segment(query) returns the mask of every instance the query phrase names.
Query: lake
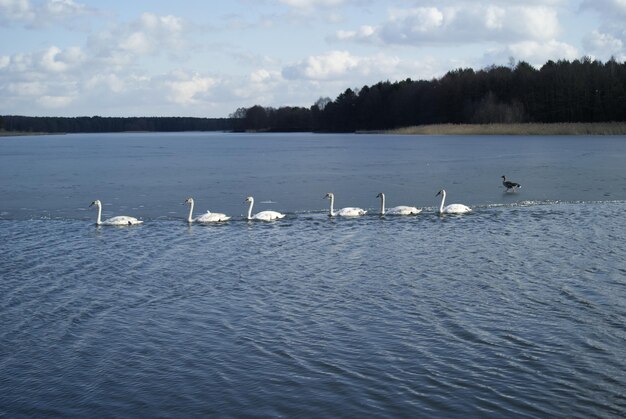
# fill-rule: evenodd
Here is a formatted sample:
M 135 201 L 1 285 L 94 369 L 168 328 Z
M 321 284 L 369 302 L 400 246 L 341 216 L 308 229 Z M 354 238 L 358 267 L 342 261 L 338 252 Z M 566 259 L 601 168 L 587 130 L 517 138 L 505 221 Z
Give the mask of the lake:
M 312 134 L 130 133 L 0 138 L 0 416 L 221 417 L 623 417 L 626 412 L 626 137 L 409 136 Z M 207 226 L 186 224 L 188 207 L 180 204 L 189 196 L 195 197 L 195 215 L 210 209 L 232 215 L 230 222 Z M 87 206 L 97 198 L 103 202 L 103 217 L 132 214 L 145 224 L 128 228 L 95 227 L 96 210 Z M 387 205 L 416 205 L 424 210 L 415 217 L 379 217 L 377 193 L 386 193 Z M 245 198 L 255 196 L 255 212 L 268 209 L 286 212 L 285 219 L 270 223 L 245 221 Z M 363 218 L 329 219 L 326 192 L 335 192 L 335 207 L 356 206 L 369 210 Z M 437 216 L 440 188 L 446 188 L 449 203 L 469 204 L 474 211 L 462 216 Z M 502 174 L 523 186 L 517 193 L 506 193 L 500 182 Z

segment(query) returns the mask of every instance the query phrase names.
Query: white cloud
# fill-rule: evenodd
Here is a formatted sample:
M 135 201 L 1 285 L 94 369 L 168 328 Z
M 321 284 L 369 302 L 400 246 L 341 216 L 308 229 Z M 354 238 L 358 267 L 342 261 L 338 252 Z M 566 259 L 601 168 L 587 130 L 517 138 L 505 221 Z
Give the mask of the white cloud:
M 85 55 L 81 49 L 77 47 L 71 47 L 64 49 L 59 48 L 54 45 L 42 51 L 28 54 L 15 54 L 10 57 L 6 56 L 2 58 L 0 67 L 3 71 L 0 76 L 13 76 L 13 80 L 28 77 L 38 79 L 45 80 L 57 73 L 63 73 L 79 67 L 85 61 Z
M 36 13 L 28 0 L 0 0 L 0 21 L 17 22 L 34 22 L 36 15 Z
M 86 90 L 95 90 L 102 87 L 111 92 L 119 94 L 125 92 L 127 89 L 128 83 L 123 78 L 113 72 L 108 74 L 97 74 L 86 80 L 84 85 Z
M 547 42 L 527 41 L 512 44 L 502 49 L 490 52 L 485 55 L 484 64 L 489 65 L 496 63 L 501 64 L 507 63 L 511 56 L 518 61 L 525 61 L 534 66 L 539 67 L 550 60 L 557 60 L 561 59 L 572 60 L 576 59 L 580 57 L 579 52 L 575 47 L 566 43 L 553 40 Z
M 45 95 L 37 98 L 37 103 L 38 103 L 45 108 L 56 109 L 60 109 L 66 107 L 73 102 L 77 98 L 74 96 L 63 95 L 57 96 L 53 96 Z
M 5 67 L 5 71 L 1 74 L 7 75 L 12 74 L 24 74 L 32 70 L 32 65 L 33 59 L 31 54 L 25 54 L 19 53 L 9 57 L 9 61 Z
M 32 82 L 28 82 L 21 82 L 9 83 L 7 86 L 7 90 L 11 95 L 25 97 L 34 97 L 41 96 L 46 91 L 46 87 L 43 83 L 38 81 Z
M 621 59 L 624 55 L 624 42 L 610 34 L 593 31 L 583 39 L 583 44 L 588 53 L 605 60 L 613 56 Z
M 583 39 L 583 44 L 586 50 L 587 55 L 591 55 L 603 59 L 608 59 L 612 56 L 619 60 L 623 60 L 626 56 L 626 31 L 624 23 L 626 19 L 626 0 L 584 0 L 581 5 L 581 10 L 592 10 L 597 11 L 601 19 L 600 29 L 588 33 Z
M 230 85 L 225 87 L 231 89 L 230 93 L 223 92 L 227 96 L 232 95 L 240 99 L 250 100 L 256 103 L 271 103 L 274 99 L 275 91 L 283 91 L 287 90 L 285 80 L 279 71 L 264 69 L 257 69 L 249 74 L 246 81 L 242 82 L 231 81 Z
M 72 0 L 48 0 L 42 3 L 33 3 L 29 0 L 0 0 L 0 21 L 5 21 L 9 24 L 21 23 L 29 27 L 39 27 L 48 26 L 55 23 L 69 22 L 76 17 L 95 13 L 95 10 Z
M 435 7 L 417 7 L 419 8 L 407 9 L 392 9 L 390 12 L 390 20 L 393 22 L 401 22 L 410 24 L 409 30 L 416 32 L 428 32 L 433 30 L 442 26 L 444 21 L 444 13 L 439 9 Z M 453 9 L 449 9 L 450 12 Z
M 517 42 L 525 40 L 548 40 L 553 38 L 561 31 L 556 10 L 550 7 L 530 5 L 520 6 L 502 4 L 501 6 L 460 3 L 452 6 L 403 8 L 391 9 L 387 20 L 377 27 L 371 26 L 363 26 L 357 31 L 338 31 L 335 37 L 339 40 L 351 40 L 376 42 L 384 44 L 418 45 L 435 43 L 439 44 L 444 43 L 464 44 L 474 42 Z
M 322 7 L 337 6 L 343 3 L 345 0 L 279 0 L 279 2 L 288 6 L 299 9 L 309 10 L 318 7 Z
M 352 56 L 348 51 L 332 51 L 324 55 L 312 56 L 294 65 L 286 67 L 283 71 L 283 76 L 288 79 L 330 80 L 343 77 L 349 71 L 355 69 L 359 63 L 359 58 Z
M 591 9 L 597 11 L 609 19 L 619 19 L 626 18 L 626 0 L 584 0 L 581 4 L 581 9 Z
M 156 43 L 151 40 L 145 33 L 141 32 L 134 32 L 129 35 L 124 39 L 120 41 L 119 46 L 122 50 L 128 51 L 132 53 L 141 54 L 147 54 L 151 52 L 155 47 Z
M 192 10 L 186 4 L 159 6 L 160 13 L 140 13 L 130 20 L 120 21 L 129 9 L 121 10 L 120 3 L 99 4 L 95 11 L 88 0 L 0 0 L 0 26 L 11 43 L 0 59 L 0 113 L 75 115 L 79 114 L 120 115 L 165 115 L 224 116 L 239 107 L 260 104 L 270 106 L 309 106 L 320 96 L 336 97 L 343 90 L 388 80 L 437 78 L 452 68 L 507 63 L 510 56 L 540 66 L 548 60 L 580 58 L 583 52 L 606 59 L 612 54 L 618 59 L 625 56 L 626 34 L 623 23 L 625 0 L 525 0 L 519 3 L 508 0 L 471 1 L 463 0 L 394 0 L 388 3 L 369 0 L 276 0 L 229 2 L 210 7 L 201 2 Z M 239 21 L 252 23 L 236 28 L 226 23 L 234 16 Z M 324 40 L 344 43 L 329 49 Z M 80 26 L 81 31 L 68 31 L 70 23 Z M 13 35 L 18 25 L 30 29 Z M 571 20 L 581 27 L 571 28 Z
M 488 30 L 500 30 L 504 27 L 505 23 L 506 15 L 506 10 L 501 7 L 492 6 L 488 6 L 486 10 L 485 17 L 485 25 Z
M 170 91 L 168 99 L 176 103 L 183 105 L 192 105 L 200 102 L 199 95 L 208 92 L 212 87 L 216 85 L 217 81 L 210 77 L 201 76 L 198 74 L 189 75 L 187 74 L 179 73 L 174 75 L 175 80 L 167 81 L 164 84 Z
M 57 47 L 52 46 L 43 53 L 41 60 L 41 65 L 45 71 L 60 72 L 66 71 L 80 64 L 84 57 L 84 55 L 79 47 L 73 47 L 69 48 L 64 51 Z
M 118 45 L 121 50 L 140 55 L 152 54 L 164 50 L 181 48 L 184 44 L 182 36 L 184 29 L 184 24 L 181 18 L 169 15 L 165 16 L 160 16 L 150 13 L 143 13 L 139 19 L 127 28 L 122 28 L 117 35 L 120 39 Z
M 375 35 L 376 31 L 375 27 L 369 25 L 365 25 L 360 27 L 357 31 L 347 31 L 341 30 L 336 33 L 336 38 L 340 40 L 366 40 Z
M 361 84 L 373 83 L 383 80 L 398 80 L 410 77 L 414 78 L 418 77 L 430 78 L 434 76 L 432 59 L 426 59 L 419 61 L 403 60 L 398 57 L 384 54 L 378 54 L 371 56 L 359 56 L 353 55 L 346 51 L 331 51 L 325 54 L 309 57 L 293 65 L 285 67 L 282 73 L 284 78 L 288 80 L 305 80 L 317 82 L 328 81 L 340 81 Z
M 280 73 L 264 69 L 260 69 L 251 73 L 249 77 L 250 82 L 256 84 L 264 84 L 272 82 L 277 80 L 281 78 Z
M 89 9 L 85 5 L 77 3 L 72 0 L 49 0 L 44 6 L 44 10 L 46 10 L 49 16 L 54 16 L 60 19 L 62 19 L 88 13 Z
M 107 31 L 101 31 L 90 37 L 84 48 L 51 46 L 36 52 L 0 56 L 0 96 L 5 98 L 4 104 L 0 105 L 0 112 L 16 113 L 20 108 L 22 113 L 48 114 L 48 112 L 81 113 L 94 108 L 93 114 L 124 115 L 126 111 L 136 114 L 154 113 L 148 109 L 161 109 L 164 114 L 172 114 L 164 109 L 172 103 L 184 106 L 188 105 L 207 104 L 211 89 L 218 83 L 217 79 L 193 71 L 169 72 L 168 68 L 150 64 L 163 63 L 185 45 L 186 25 L 182 19 L 171 15 L 161 16 L 149 13 L 145 13 L 129 24 L 109 25 Z M 48 2 L 58 8 L 57 13 L 63 13 L 63 7 L 70 7 L 73 3 L 69 1 Z
M 43 55 L 42 60 L 42 65 L 46 70 L 58 72 L 66 70 L 68 66 L 64 62 L 59 60 L 57 62 L 56 58 L 61 51 L 59 48 L 53 46 L 48 49 Z

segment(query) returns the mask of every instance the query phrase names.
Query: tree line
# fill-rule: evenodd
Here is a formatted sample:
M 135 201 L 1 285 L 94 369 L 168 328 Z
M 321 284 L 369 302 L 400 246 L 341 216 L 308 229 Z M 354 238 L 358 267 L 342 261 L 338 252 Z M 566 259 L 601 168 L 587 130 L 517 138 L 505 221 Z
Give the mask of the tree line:
M 321 98 L 309 108 L 291 106 L 275 108 L 258 105 L 238 109 L 227 118 L 144 117 L 116 118 L 94 116 L 73 118 L 9 116 L 0 116 L 0 128 L 9 131 L 54 132 L 202 131 L 347 132 L 381 130 L 410 126 L 451 123 L 508 123 L 531 122 L 547 123 L 564 122 L 605 122 L 626 121 L 626 63 L 618 63 L 614 58 L 605 63 L 585 57 L 579 60 L 549 61 L 538 69 L 525 62 L 503 66 L 493 66 L 476 71 L 470 68 L 450 71 L 440 78 L 429 80 L 404 80 L 396 82 L 380 82 L 375 85 L 346 90 L 334 99 Z
M 92 133 L 137 131 L 160 132 L 201 131 L 233 131 L 235 122 L 229 118 L 203 118 L 181 117 L 102 117 L 98 116 L 86 117 L 36 117 L 7 115 L 0 117 L 0 129 L 11 131 L 56 133 Z
M 626 63 L 619 63 L 612 59 L 605 63 L 587 58 L 571 61 L 549 61 L 538 69 L 525 62 L 507 66 L 493 66 L 477 71 L 470 68 L 451 71 L 439 79 L 414 81 L 410 79 L 391 83 L 387 81 L 356 89 L 347 89 L 333 100 L 321 97 L 311 108 L 297 107 L 272 108 L 256 105 L 249 108 L 241 108 L 232 114 L 236 130 L 346 132 L 390 129 L 407 126 L 452 123 L 509 123 L 532 122 L 546 123 L 565 122 L 603 122 L 626 121 Z

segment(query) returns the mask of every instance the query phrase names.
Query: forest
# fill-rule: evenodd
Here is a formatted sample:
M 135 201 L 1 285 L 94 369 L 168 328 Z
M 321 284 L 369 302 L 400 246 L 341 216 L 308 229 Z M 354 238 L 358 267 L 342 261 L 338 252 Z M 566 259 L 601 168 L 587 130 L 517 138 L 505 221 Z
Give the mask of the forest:
M 599 122 L 626 121 L 626 64 L 612 59 L 604 63 L 586 57 L 579 60 L 549 61 L 538 69 L 525 62 L 476 70 L 469 68 L 450 71 L 440 78 L 429 80 L 384 81 L 374 85 L 345 90 L 334 99 L 320 98 L 310 108 L 289 106 L 276 108 L 258 105 L 238 109 L 227 118 L 179 118 L 157 117 L 109 118 L 99 116 L 70 118 L 10 116 L 0 116 L 0 128 L 7 131 L 56 132 L 187 131 L 199 131 L 346 132 L 387 130 L 401 127 L 437 124 L 461 124 Z
M 511 66 L 492 66 L 482 70 L 460 69 L 449 72 L 439 79 L 414 81 L 409 79 L 392 83 L 388 81 L 355 89 L 348 89 L 334 99 L 320 98 L 311 108 L 287 107 L 275 109 L 256 105 L 250 108 L 238 109 L 232 116 L 236 130 L 346 132 L 387 130 L 400 127 L 436 124 L 457 124 L 591 122 L 626 121 L 626 63 L 619 63 L 612 59 L 605 63 L 587 58 L 581 60 L 548 62 L 538 69 L 523 61 Z

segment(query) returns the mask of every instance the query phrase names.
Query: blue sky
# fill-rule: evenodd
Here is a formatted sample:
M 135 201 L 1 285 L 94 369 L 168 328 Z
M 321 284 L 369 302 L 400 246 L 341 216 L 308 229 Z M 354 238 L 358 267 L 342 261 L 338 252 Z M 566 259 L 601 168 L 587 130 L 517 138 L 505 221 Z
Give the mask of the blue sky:
M 572 59 L 588 56 L 605 61 L 612 56 L 621 62 L 626 59 L 626 0 L 503 0 L 481 1 L 459 0 L 237 0 L 212 1 L 110 0 L 105 2 L 86 0 L 0 0 L 0 114 L 43 116 L 174 116 L 225 117 L 241 106 L 311 106 L 320 96 L 334 98 L 347 88 L 357 88 L 383 80 L 430 79 L 458 67 L 483 68 L 492 64 L 505 65 L 522 59 L 538 67 L 547 60 Z

